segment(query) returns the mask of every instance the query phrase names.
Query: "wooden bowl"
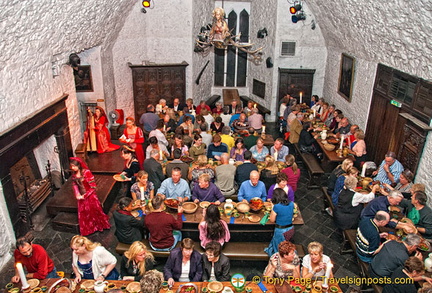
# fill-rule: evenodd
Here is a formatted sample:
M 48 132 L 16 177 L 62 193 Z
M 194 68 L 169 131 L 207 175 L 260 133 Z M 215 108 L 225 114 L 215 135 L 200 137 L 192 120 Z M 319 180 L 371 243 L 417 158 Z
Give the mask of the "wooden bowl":
M 211 203 L 207 201 L 203 201 L 199 203 L 199 206 L 204 209 L 208 207 Z
M 207 287 L 209 290 L 210 291 L 218 292 L 222 291 L 223 287 L 223 284 L 221 282 L 215 281 L 210 282 L 207 286 Z
M 261 217 L 257 215 L 252 215 L 248 217 L 248 220 L 253 223 L 256 223 L 260 221 L 261 219 Z
M 188 213 L 189 214 L 193 213 L 197 210 L 198 206 L 196 203 L 192 202 L 186 202 L 182 204 L 183 210 L 184 208 L 184 213 Z
M 239 203 L 238 203 L 236 207 L 237 211 L 241 213 L 245 213 L 250 211 L 250 207 L 249 204 L 241 202 Z
M 328 151 L 332 151 L 337 147 L 333 144 L 332 144 L 326 143 L 328 144 L 324 144 L 323 147 Z

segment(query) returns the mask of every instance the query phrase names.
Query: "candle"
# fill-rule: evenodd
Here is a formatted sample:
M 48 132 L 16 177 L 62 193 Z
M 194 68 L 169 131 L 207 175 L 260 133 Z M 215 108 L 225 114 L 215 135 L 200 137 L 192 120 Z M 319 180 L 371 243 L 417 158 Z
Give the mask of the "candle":
M 140 199 L 142 200 L 146 199 L 144 197 L 144 187 L 140 187 Z
M 16 263 L 16 268 L 19 274 L 21 281 L 22 285 L 22 289 L 25 289 L 29 288 L 30 285 L 27 282 L 27 280 L 24 272 L 23 267 L 21 263 Z
M 278 158 L 278 153 L 276 150 L 274 153 L 274 158 L 276 162 Z
M 257 104 L 254 104 L 254 108 L 257 108 Z
M 341 137 L 340 149 L 342 149 L 343 145 L 344 138 L 344 134 L 342 134 Z
M 316 110 L 314 108 L 313 112 L 313 116 L 315 119 L 316 115 Z
M 166 132 L 166 125 L 163 126 L 163 131 Z
M 267 127 L 263 126 L 262 127 L 262 133 L 265 133 L 265 128 Z
M 323 287 L 327 288 L 328 286 L 328 280 L 330 277 L 331 270 L 333 266 L 331 262 L 326 265 L 325 277 L 324 280 Z
M 300 92 L 300 104 L 302 104 L 302 92 Z
M 160 159 L 161 161 L 163 158 L 163 154 L 162 150 L 159 151 Z
M 367 164 L 365 164 L 367 163 L 363 164 L 362 168 L 361 177 L 365 177 L 366 167 L 367 169 Z

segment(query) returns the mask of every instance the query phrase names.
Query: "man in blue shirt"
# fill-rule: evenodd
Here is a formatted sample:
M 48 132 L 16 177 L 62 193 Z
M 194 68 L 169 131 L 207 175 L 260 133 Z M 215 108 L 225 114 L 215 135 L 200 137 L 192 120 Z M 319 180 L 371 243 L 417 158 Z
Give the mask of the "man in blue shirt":
M 376 177 L 372 178 L 376 181 L 380 181 L 382 187 L 385 182 L 390 185 L 394 185 L 399 182 L 399 178 L 404 169 L 401 163 L 397 160 L 394 152 L 388 152 L 385 156 L 385 158 L 380 165 L 378 171 L 376 171 L 372 174 Z
M 285 141 L 281 138 L 277 138 L 274 143 L 274 147 L 273 145 L 270 149 L 270 153 L 275 159 L 277 161 L 285 162 L 285 158 L 289 153 L 289 148 L 286 146 L 284 144 Z
M 158 189 L 157 194 L 161 195 L 164 199 L 171 198 L 177 199 L 180 202 L 188 201 L 191 196 L 190 190 L 187 181 L 181 178 L 181 169 L 177 167 L 172 169 L 172 174 L 171 178 L 168 178 L 163 181 L 160 188 Z
M 266 199 L 267 194 L 266 190 L 265 185 L 262 181 L 259 181 L 259 172 L 255 170 L 250 172 L 250 180 L 244 181 L 241 185 L 240 189 L 238 193 L 238 201 L 249 202 L 252 198 L 257 197 L 261 198 L 264 202 Z

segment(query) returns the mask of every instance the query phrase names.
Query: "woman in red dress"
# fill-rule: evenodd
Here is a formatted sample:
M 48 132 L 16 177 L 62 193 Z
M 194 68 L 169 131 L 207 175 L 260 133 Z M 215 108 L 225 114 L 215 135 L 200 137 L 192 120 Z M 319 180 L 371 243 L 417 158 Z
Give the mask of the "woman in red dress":
M 145 158 L 144 152 L 142 144 L 144 143 L 144 137 L 143 132 L 140 128 L 135 125 L 135 119 L 131 117 L 127 117 L 126 120 L 126 127 L 124 130 L 123 136 L 120 138 L 120 142 L 127 143 L 129 147 L 133 148 L 135 151 L 136 156 L 138 160 L 141 169 L 143 167 L 143 163 Z
M 91 234 L 97 231 L 102 231 L 110 228 L 109 218 L 103 211 L 96 193 L 96 187 L 95 178 L 85 163 L 81 158 L 71 157 L 70 160 L 70 168 L 73 172 L 72 177 L 73 187 L 75 196 L 78 201 L 78 216 L 80 231 L 80 235 L 85 236 Z
M 97 152 L 99 153 L 110 152 L 116 150 L 120 148 L 120 146 L 115 144 L 111 143 L 110 136 L 107 126 L 108 124 L 108 120 L 104 110 L 100 107 L 98 105 L 95 109 L 94 120 L 95 118 L 95 129 L 97 144 Z

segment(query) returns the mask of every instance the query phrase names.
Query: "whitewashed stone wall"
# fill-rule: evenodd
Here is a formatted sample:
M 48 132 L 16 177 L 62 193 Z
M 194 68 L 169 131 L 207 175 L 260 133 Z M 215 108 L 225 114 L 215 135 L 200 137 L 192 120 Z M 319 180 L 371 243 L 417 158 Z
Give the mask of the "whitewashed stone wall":
M 136 2 L 125 22 L 113 47 L 113 63 L 115 83 L 115 90 L 117 98 L 117 107 L 124 110 L 126 116 L 133 116 L 134 111 L 133 98 L 132 76 L 131 71 L 127 63 L 140 64 L 145 60 L 159 64 L 178 63 L 185 61 L 190 64 L 186 68 L 186 94 L 191 96 L 193 79 L 192 72 L 192 58 L 193 48 L 192 29 L 193 25 L 192 12 L 192 1 L 172 0 L 157 0 L 154 9 L 147 9 L 147 13 L 141 13 L 142 6 L 140 1 Z
M 59 157 L 58 153 L 54 152 L 54 149 L 57 144 L 55 137 L 53 135 L 42 143 L 42 144 L 33 150 L 42 178 L 46 177 L 48 175 L 45 167 L 46 167 L 49 159 L 50 164 L 51 172 L 55 170 L 60 171 L 60 164 Z

